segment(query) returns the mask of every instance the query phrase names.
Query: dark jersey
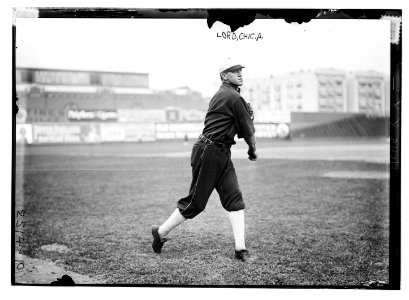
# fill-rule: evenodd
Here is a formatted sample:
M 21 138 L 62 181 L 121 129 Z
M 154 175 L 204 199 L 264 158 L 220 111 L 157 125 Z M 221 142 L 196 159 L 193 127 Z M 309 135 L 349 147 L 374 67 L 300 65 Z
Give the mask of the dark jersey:
M 205 119 L 203 133 L 206 137 L 214 141 L 229 144 L 235 144 L 234 137 L 237 133 L 238 138 L 245 138 L 250 136 L 255 133 L 254 125 L 249 112 L 247 109 L 247 104 L 241 96 L 239 92 L 240 90 L 228 83 L 223 83 L 220 88 L 210 101 L 208 110 Z

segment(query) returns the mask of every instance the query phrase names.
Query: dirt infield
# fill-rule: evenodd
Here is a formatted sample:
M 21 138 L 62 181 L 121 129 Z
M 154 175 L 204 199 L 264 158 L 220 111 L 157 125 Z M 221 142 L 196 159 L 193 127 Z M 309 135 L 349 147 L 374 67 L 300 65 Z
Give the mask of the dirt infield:
M 84 275 L 74 272 L 66 270 L 66 268 L 59 266 L 50 260 L 43 260 L 32 258 L 16 253 L 16 259 L 24 261 L 24 268 L 20 270 L 15 270 L 15 279 L 16 283 L 27 284 L 36 284 L 49 285 L 56 281 L 64 275 L 68 275 L 73 279 L 74 283 L 87 284 L 103 284 L 104 282 L 100 280 Z

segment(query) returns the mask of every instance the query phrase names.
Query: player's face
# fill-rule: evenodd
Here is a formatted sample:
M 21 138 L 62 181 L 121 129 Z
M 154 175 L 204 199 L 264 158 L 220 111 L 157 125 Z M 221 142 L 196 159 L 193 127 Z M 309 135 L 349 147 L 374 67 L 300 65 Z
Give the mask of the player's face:
M 236 70 L 224 73 L 225 74 L 225 78 L 232 84 L 239 86 L 243 85 L 242 70 L 242 68 Z

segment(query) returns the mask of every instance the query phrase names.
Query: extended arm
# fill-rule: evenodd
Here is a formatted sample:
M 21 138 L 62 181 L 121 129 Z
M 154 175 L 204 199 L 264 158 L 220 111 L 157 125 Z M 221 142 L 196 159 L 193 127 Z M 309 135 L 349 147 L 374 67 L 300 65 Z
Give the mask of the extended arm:
M 243 100 L 243 98 L 239 98 L 234 104 L 235 118 L 235 127 L 237 131 L 238 138 L 244 138 L 249 147 L 248 154 L 250 160 L 254 161 L 257 159 L 256 148 L 255 130 L 252 118 L 253 113 L 251 108 L 248 103 Z
M 256 152 L 256 140 L 254 134 L 251 135 L 247 137 L 244 137 L 244 139 L 249 147 L 248 152 L 249 158 L 251 161 L 255 161 L 256 160 L 258 156 Z

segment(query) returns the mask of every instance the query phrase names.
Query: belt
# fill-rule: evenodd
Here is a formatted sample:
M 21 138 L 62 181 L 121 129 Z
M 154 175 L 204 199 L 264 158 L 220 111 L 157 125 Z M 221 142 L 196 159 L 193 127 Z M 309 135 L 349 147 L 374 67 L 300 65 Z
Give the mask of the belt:
M 198 139 L 199 140 L 209 145 L 214 144 L 221 146 L 229 147 L 230 148 L 229 146 L 231 145 L 220 142 L 213 141 L 205 136 L 206 135 L 201 134 Z
M 205 136 L 201 134 L 198 138 L 198 140 L 199 140 L 207 144 L 209 144 L 209 145 L 214 143 L 213 141 L 209 139 Z

